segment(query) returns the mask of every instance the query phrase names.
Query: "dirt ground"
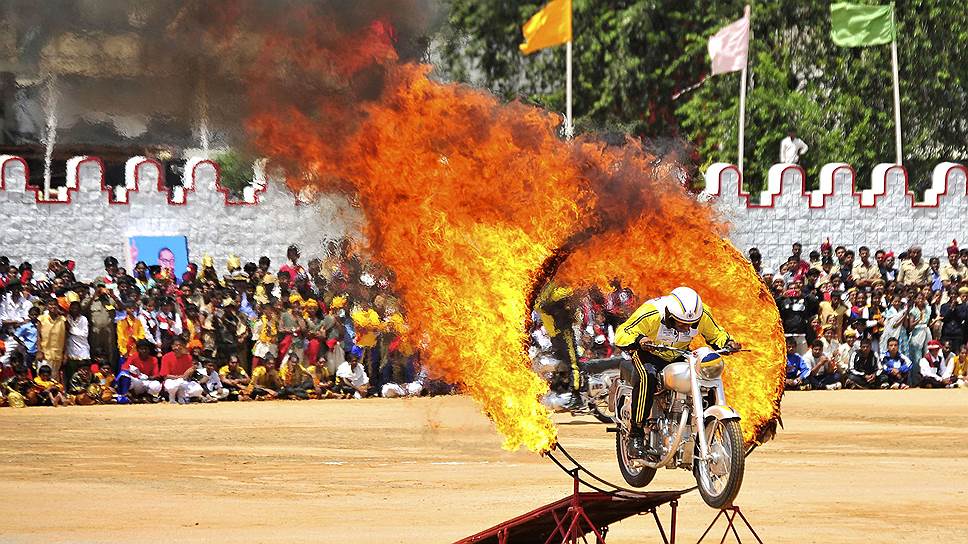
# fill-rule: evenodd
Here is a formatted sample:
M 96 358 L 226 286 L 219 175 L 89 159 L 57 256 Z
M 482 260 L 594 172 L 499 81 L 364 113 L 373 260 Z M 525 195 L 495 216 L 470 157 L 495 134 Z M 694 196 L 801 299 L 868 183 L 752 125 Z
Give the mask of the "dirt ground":
M 571 484 L 550 461 L 526 452 L 504 453 L 498 436 L 468 397 L 430 399 L 245 403 L 181 406 L 158 405 L 15 409 L 0 408 L 0 543 L 156 541 L 160 542 L 285 543 L 314 542 L 450 542 L 568 494 Z M 968 542 L 968 484 L 965 467 L 968 444 L 968 390 L 933 391 L 816 392 L 787 394 L 783 404 L 784 431 L 748 459 L 746 478 L 738 502 L 766 542 Z M 592 420 L 559 415 L 561 441 L 573 454 L 607 479 L 622 480 L 614 465 L 614 438 Z M 714 515 L 694 492 L 680 503 L 679 541 L 693 543 Z M 650 517 L 637 517 L 612 526 L 609 543 L 659 541 Z M 654 490 L 692 486 L 688 472 L 662 470 L 652 484 Z

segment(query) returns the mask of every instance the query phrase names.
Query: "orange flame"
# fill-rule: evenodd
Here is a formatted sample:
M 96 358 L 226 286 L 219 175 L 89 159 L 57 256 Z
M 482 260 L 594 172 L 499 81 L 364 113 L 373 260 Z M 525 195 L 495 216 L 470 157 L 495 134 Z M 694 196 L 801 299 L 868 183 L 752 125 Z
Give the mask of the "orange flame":
M 545 451 L 555 443 L 556 429 L 538 398 L 548 387 L 531 371 L 525 350 L 529 298 L 536 282 L 545 280 L 548 261 L 564 256 L 561 277 L 575 284 L 623 276 L 642 292 L 656 293 L 681 283 L 695 285 L 734 334 L 755 350 L 729 373 L 731 402 L 742 411 L 749 439 L 761 432 L 777 415 L 783 353 L 776 309 L 751 270 L 721 237 L 724 231 L 707 208 L 697 203 L 668 175 L 658 175 L 649 165 L 655 159 L 634 143 L 612 148 L 588 139 L 563 142 L 555 134 L 558 117 L 518 103 L 502 104 L 489 94 L 460 85 L 435 83 L 428 78 L 429 66 L 387 64 L 383 97 L 338 118 L 357 120 L 344 137 L 334 138 L 333 118 L 308 115 L 303 108 L 263 109 L 252 117 L 248 126 L 261 151 L 290 168 L 289 184 L 297 189 L 309 183 L 325 189 L 354 191 L 367 218 L 366 234 L 373 254 L 393 270 L 412 333 L 426 341 L 425 360 L 435 375 L 459 382 L 476 399 L 504 437 L 504 448 Z

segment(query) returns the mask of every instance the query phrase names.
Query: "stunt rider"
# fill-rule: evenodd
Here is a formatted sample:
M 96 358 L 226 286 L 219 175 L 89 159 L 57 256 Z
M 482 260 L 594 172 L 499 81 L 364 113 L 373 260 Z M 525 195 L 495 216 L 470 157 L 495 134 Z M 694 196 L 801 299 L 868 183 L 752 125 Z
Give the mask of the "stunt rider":
M 642 457 L 645 451 L 643 423 L 650 412 L 661 372 L 668 363 L 684 360 L 679 354 L 653 347 L 648 344 L 686 349 L 698 333 L 715 349 L 739 350 L 741 346 L 716 322 L 698 294 L 692 288 L 678 287 L 668 295 L 650 300 L 641 305 L 615 332 L 615 344 L 620 348 L 631 353 L 634 366 L 632 400 L 632 419 L 630 433 L 630 449 Z
M 572 325 L 575 317 L 574 293 L 571 288 L 555 286 L 554 282 L 549 282 L 539 293 L 536 300 L 536 306 L 544 328 L 551 340 L 553 354 L 556 359 L 567 362 L 570 366 L 571 374 L 570 378 L 571 402 L 565 407 L 570 410 L 581 408 L 581 376 L 578 364 L 577 343 Z

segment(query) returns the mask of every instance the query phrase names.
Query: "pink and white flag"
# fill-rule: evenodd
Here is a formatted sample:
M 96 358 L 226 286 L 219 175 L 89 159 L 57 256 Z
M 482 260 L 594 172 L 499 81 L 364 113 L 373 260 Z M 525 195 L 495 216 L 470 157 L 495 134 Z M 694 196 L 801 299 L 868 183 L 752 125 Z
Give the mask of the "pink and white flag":
M 724 27 L 709 39 L 708 48 L 709 54 L 712 60 L 712 75 L 742 70 L 747 65 L 748 53 L 750 20 L 748 10 L 744 17 Z

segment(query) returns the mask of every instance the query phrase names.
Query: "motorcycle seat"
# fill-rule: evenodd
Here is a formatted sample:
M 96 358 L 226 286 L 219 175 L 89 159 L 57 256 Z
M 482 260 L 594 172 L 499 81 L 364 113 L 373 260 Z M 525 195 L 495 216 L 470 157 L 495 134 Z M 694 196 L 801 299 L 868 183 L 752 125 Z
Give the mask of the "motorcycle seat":
M 579 368 L 587 374 L 597 374 L 609 370 L 617 369 L 620 367 L 620 363 L 625 359 L 621 357 L 611 357 L 613 358 L 597 359 L 593 359 L 583 362 L 579 362 Z

